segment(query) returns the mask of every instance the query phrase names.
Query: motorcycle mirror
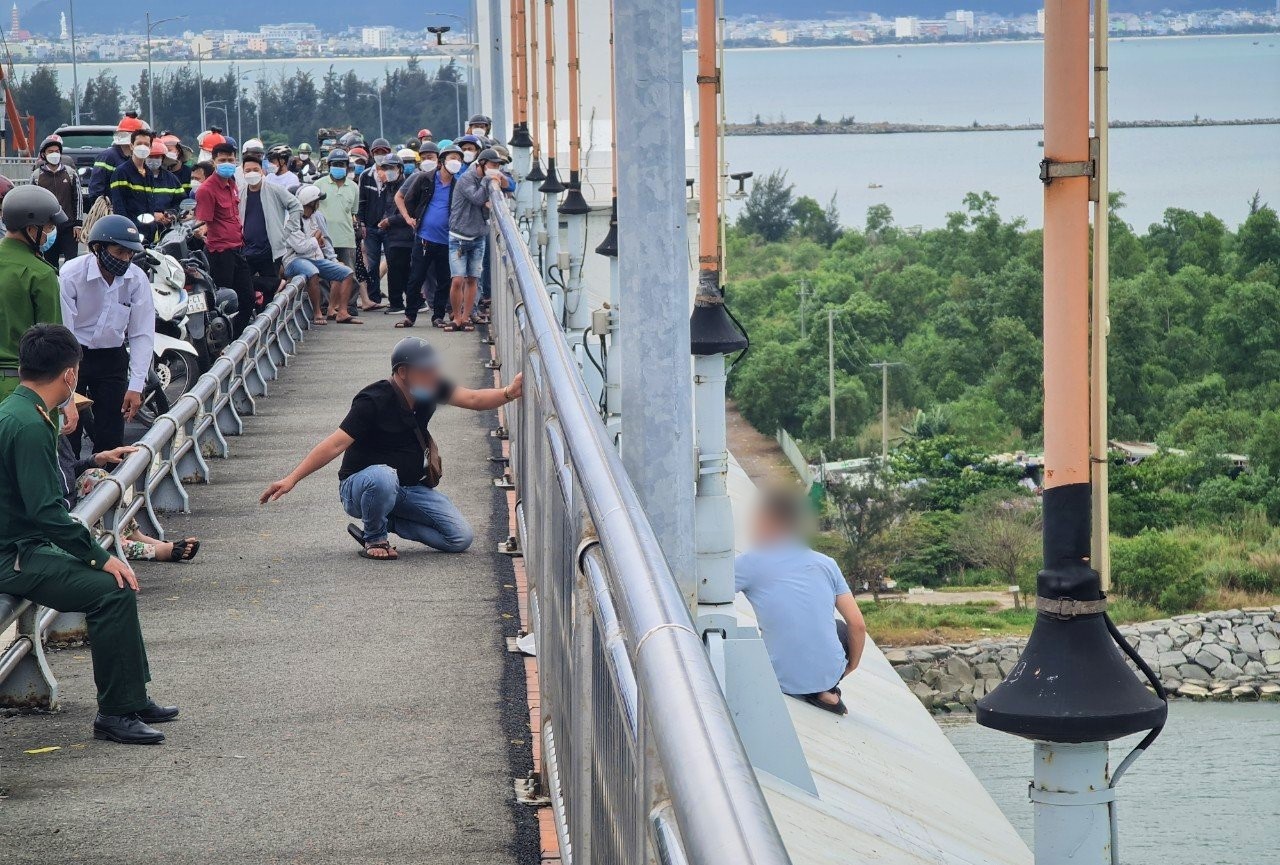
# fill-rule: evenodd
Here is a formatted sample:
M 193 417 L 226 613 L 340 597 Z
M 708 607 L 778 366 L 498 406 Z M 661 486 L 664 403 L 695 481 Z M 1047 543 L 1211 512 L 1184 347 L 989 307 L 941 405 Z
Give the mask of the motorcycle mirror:
M 135 218 L 137 222 L 143 225 L 149 225 L 154 224 L 156 220 L 154 215 L 150 213 L 142 213 Z
M 189 213 L 194 210 L 196 206 L 196 202 L 191 199 L 184 199 L 179 206 L 179 211 L 184 214 Z

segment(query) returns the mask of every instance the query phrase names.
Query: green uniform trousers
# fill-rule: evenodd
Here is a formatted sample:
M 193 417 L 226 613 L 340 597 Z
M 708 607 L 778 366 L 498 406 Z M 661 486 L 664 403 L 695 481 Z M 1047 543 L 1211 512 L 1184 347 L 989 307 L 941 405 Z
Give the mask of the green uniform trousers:
M 150 675 L 137 609 L 136 594 L 132 589 L 118 587 L 113 576 L 103 571 L 92 568 L 55 547 L 44 546 L 24 551 L 15 562 L 7 557 L 0 564 L 0 593 L 11 594 L 63 612 L 82 612 L 86 615 L 99 710 L 102 714 L 123 715 L 142 710 L 147 704 L 147 685 Z

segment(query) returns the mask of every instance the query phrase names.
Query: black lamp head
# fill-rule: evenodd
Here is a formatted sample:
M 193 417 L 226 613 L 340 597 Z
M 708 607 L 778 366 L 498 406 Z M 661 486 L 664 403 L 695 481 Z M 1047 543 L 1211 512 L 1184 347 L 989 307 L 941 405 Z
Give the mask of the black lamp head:
M 1106 626 L 1105 601 L 1098 573 L 1082 564 L 1070 563 L 1040 571 L 1037 580 L 1037 595 L 1049 603 L 1042 603 L 1025 649 L 1007 679 L 977 703 L 977 722 L 984 726 L 1033 740 L 1068 743 L 1108 741 L 1163 725 L 1167 715 L 1167 704 L 1141 685 Z

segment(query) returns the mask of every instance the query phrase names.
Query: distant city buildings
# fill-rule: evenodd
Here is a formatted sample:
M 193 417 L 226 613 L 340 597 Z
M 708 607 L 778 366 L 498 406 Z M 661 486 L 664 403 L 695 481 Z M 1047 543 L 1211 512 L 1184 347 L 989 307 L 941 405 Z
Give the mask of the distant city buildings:
M 264 24 L 252 30 L 224 29 L 185 32 L 178 36 L 154 33 L 150 44 L 154 59 L 203 60 L 271 57 L 335 57 L 450 54 L 466 50 L 467 36 L 459 27 L 446 34 L 444 46 L 437 46 L 434 34 L 380 23 L 349 27 L 338 32 L 325 32 L 309 21 Z M 725 40 L 728 45 L 796 45 L 1015 39 L 1032 39 L 1044 34 L 1044 12 L 1007 17 L 957 8 L 937 19 L 914 16 L 885 17 L 874 13 L 848 18 L 786 19 L 758 16 L 735 17 L 725 23 Z M 1217 9 L 1188 12 L 1117 13 L 1109 16 L 1109 31 L 1118 35 L 1153 35 L 1280 30 L 1280 2 L 1275 11 L 1265 12 Z M 16 4 L 12 6 L 6 44 L 15 62 L 64 62 L 70 58 L 70 37 L 66 15 L 60 15 L 57 34 L 33 34 L 23 28 Z M 146 35 L 76 33 L 77 60 L 86 61 L 138 61 L 146 58 Z M 684 39 L 689 46 L 697 41 L 691 14 L 685 17 Z

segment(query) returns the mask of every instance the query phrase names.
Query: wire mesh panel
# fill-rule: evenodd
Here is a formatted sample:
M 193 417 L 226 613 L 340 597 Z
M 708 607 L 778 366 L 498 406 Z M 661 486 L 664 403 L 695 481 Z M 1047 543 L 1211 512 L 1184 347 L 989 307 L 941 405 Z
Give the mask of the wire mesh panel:
M 565 861 L 582 865 L 721 865 L 783 865 L 789 861 L 688 610 L 578 370 L 528 246 L 501 195 L 493 193 L 492 208 L 494 310 L 493 329 L 505 377 L 525 372 L 525 397 L 517 410 L 506 413 L 525 562 L 538 654 L 545 773 Z

